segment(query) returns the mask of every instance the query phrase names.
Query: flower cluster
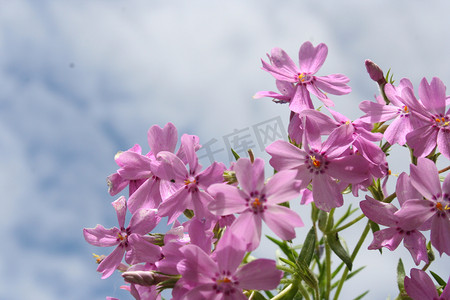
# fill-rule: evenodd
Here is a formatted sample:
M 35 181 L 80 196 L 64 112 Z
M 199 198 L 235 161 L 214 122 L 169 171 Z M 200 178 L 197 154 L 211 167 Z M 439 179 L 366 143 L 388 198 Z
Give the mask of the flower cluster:
M 105 279 L 118 269 L 128 285 L 122 286 L 137 299 L 160 299 L 160 290 L 172 289 L 172 299 L 245 299 L 252 297 L 267 299 L 261 294 L 274 299 L 293 299 L 297 294 L 308 299 L 310 294 L 316 299 L 328 298 L 335 287 L 335 300 L 351 271 L 354 258 L 359 249 L 357 245 L 351 256 L 341 243 L 340 232 L 365 218 L 369 219 L 360 239 L 361 244 L 371 228 L 374 238 L 368 249 L 387 248 L 392 251 L 403 241 L 415 264 L 426 263 L 422 270 L 412 269 L 410 278 L 400 274 L 404 281 L 399 293 L 418 299 L 449 299 L 449 289 L 438 275 L 432 273 L 442 288 L 437 290 L 425 271 L 434 260 L 433 247 L 442 255 L 450 255 L 450 175 L 446 176 L 441 186 L 439 174 L 449 169 L 438 170 L 436 163 L 441 154 L 446 164 L 450 156 L 450 110 L 445 110 L 449 102 L 443 82 L 434 77 L 429 84 L 424 77 L 419 86 L 417 99 L 411 81 L 403 79 L 395 86 L 372 61 L 366 60 L 366 68 L 371 78 L 379 84 L 380 94 L 374 101 L 362 101 L 359 107 L 365 114 L 353 121 L 331 108 L 334 104 L 327 94 L 342 95 L 350 93 L 349 79 L 343 75 L 316 76 L 328 53 L 325 43 L 314 47 L 309 41 L 300 46 L 298 67 L 282 49 L 274 48 L 268 56 L 269 62 L 262 60 L 262 69 L 274 76 L 280 93 L 265 91 L 256 93 L 255 98 L 272 97 L 276 103 L 289 103 L 289 141 L 277 140 L 266 148 L 275 174 L 266 179 L 264 161 L 250 153 L 249 158 L 239 158 L 228 167 L 218 161 L 205 168 L 200 165 L 196 152 L 201 146 L 198 136 L 184 134 L 179 141 L 176 127 L 170 122 L 162 128 L 156 125 L 148 130 L 149 153 L 143 154 L 139 144 L 115 156 L 118 171 L 108 177 L 109 192 L 113 197 L 128 187 L 128 197 L 122 196 L 112 203 L 116 211 L 119 226 L 107 230 L 101 225 L 83 230 L 87 242 L 95 246 L 116 248 L 107 256 L 98 256 L 98 270 Z M 388 193 L 387 180 L 392 177 L 388 162 L 388 153 L 396 144 L 410 150 L 411 162 L 409 173 L 403 172 L 397 177 L 395 192 Z M 252 258 L 247 254 L 260 246 L 263 222 L 280 240 L 270 237 L 284 254 L 276 264 L 274 260 Z M 299 250 L 289 242 L 297 237 L 295 229 L 305 224 L 289 203 L 301 196 L 301 204 L 311 205 L 313 226 Z M 355 198 L 366 198 L 359 203 L 362 215 L 342 225 L 356 210 L 349 209 L 338 221 L 334 220 L 335 210 L 344 205 L 344 193 L 352 193 Z M 331 250 L 346 264 L 341 279 L 332 285 Z M 173 227 L 164 234 L 152 232 L 162 220 Z M 311 93 L 326 106 L 316 108 Z M 131 214 L 129 225 L 125 227 L 126 214 Z M 426 231 L 430 231 L 430 242 L 427 246 Z M 398 198 L 398 207 L 391 202 Z M 325 249 L 325 258 L 320 249 Z

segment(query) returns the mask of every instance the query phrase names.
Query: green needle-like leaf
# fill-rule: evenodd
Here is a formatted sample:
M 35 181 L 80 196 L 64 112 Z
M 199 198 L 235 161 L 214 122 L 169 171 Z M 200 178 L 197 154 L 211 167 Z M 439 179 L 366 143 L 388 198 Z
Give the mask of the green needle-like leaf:
M 328 234 L 327 236 L 327 240 L 332 250 L 346 265 L 349 270 L 353 269 L 352 268 L 352 261 L 350 256 L 346 250 L 345 250 L 340 241 L 337 233 L 333 234 Z

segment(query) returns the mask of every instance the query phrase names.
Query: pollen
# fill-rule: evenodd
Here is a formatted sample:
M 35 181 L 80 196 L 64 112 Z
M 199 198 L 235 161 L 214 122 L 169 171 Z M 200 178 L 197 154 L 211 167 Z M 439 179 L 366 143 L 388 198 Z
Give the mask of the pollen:
M 409 111 L 408 107 L 406 105 L 404 106 L 403 107 L 403 111 L 404 113 L 408 113 Z
M 190 185 L 188 184 L 194 183 L 195 185 L 196 181 L 195 179 L 191 181 L 192 180 L 188 179 L 184 181 L 185 185 Z
M 220 283 L 218 284 L 223 283 L 229 283 L 232 281 L 227 277 L 225 277 L 225 278 L 217 280 L 217 283 Z
M 252 205 L 253 208 L 257 208 L 261 206 L 261 203 L 259 198 L 255 198 L 252 204 Z
M 298 79 L 303 82 L 305 81 L 305 79 L 306 75 L 303 73 L 302 73 L 298 75 Z
M 439 202 L 436 204 L 436 208 L 441 211 L 450 210 L 450 208 L 449 204 L 445 204 L 447 205 L 444 207 L 441 202 Z
M 122 233 L 118 233 L 118 239 L 121 241 L 125 240 L 126 237 L 123 236 Z
M 314 166 L 314 167 L 319 168 L 321 166 L 321 162 L 314 157 L 316 156 L 310 156 L 310 158 Z

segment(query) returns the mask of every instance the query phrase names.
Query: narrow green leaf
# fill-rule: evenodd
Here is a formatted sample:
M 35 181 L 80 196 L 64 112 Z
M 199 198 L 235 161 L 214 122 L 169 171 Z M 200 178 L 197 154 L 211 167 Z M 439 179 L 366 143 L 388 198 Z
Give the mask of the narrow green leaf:
M 267 238 L 277 245 L 280 249 L 286 256 L 290 260 L 294 262 L 296 261 L 296 258 L 293 253 L 295 253 L 295 252 L 291 250 L 291 249 L 286 242 L 287 241 L 280 241 L 274 238 L 267 235 L 266 236 Z
M 240 158 L 240 157 L 235 151 L 233 148 L 230 148 L 233 155 L 236 161 Z
M 306 237 L 297 260 L 297 261 L 301 260 L 308 266 L 310 265 L 314 252 L 315 248 L 316 236 L 315 229 L 313 226 L 308 233 Z
M 328 234 L 326 237 L 331 249 L 346 265 L 349 270 L 353 269 L 352 268 L 352 261 L 350 256 L 346 250 L 343 247 L 339 239 L 338 233 L 334 233 L 336 234 Z
M 405 292 L 404 285 L 405 272 L 403 263 L 401 259 L 400 258 L 397 267 L 397 283 L 400 293 L 401 294 L 403 294 Z
M 328 213 L 324 211 L 320 210 L 319 212 L 318 219 L 318 225 L 321 231 L 324 232 L 325 232 L 327 223 L 328 215 Z
M 309 286 L 315 290 L 318 290 L 318 281 L 315 275 L 308 267 L 303 261 L 298 261 L 297 264 L 298 276 Z
M 430 270 L 430 272 L 433 277 L 438 283 L 438 284 L 444 288 L 445 288 L 446 284 L 446 282 L 438 275 L 437 274 Z
M 357 297 L 353 299 L 355 300 L 359 300 L 363 298 L 363 297 L 369 293 L 369 290 L 366 291 Z

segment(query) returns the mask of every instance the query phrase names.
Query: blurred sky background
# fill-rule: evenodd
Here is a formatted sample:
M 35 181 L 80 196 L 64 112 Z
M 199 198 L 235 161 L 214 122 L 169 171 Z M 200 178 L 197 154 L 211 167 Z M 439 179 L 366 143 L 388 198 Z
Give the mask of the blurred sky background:
M 116 226 L 116 215 L 110 203 L 117 198 L 108 196 L 105 177 L 118 169 L 113 159 L 117 151 L 128 149 L 138 142 L 147 153 L 147 129 L 154 124 L 162 125 L 173 121 L 180 135 L 186 133 L 199 135 L 202 144 L 216 140 L 212 147 L 217 150 L 226 148 L 224 137 L 236 131 L 245 131 L 255 139 L 253 126 L 273 119 L 282 122 L 287 130 L 288 107 L 272 103 L 269 99 L 251 99 L 258 90 L 276 90 L 273 77 L 260 69 L 260 59 L 274 47 L 282 47 L 297 62 L 299 45 L 308 40 L 315 45 L 323 41 L 329 48 L 328 58 L 317 75 L 340 73 L 348 75 L 353 92 L 349 95 L 332 97 L 337 110 L 354 119 L 362 115 L 358 108 L 359 101 L 372 99 L 379 91 L 366 72 L 363 60 L 370 58 L 386 71 L 391 68 L 397 82 L 403 77 L 409 77 L 416 88 L 422 78 L 437 76 L 450 86 L 450 41 L 449 22 L 450 2 L 442 1 L 274 1 L 260 0 L 238 1 L 158 1 L 116 0 L 38 1 L 0 0 L 0 149 L 1 159 L 0 184 L 3 195 L 0 216 L 2 239 L 0 250 L 0 299 L 11 300 L 104 299 L 107 295 L 130 300 L 128 293 L 119 289 L 122 281 L 118 275 L 102 281 L 91 252 L 109 254 L 113 248 L 100 249 L 90 246 L 83 240 L 82 229 L 100 224 L 106 227 Z M 403 255 L 408 274 L 413 260 L 402 246 L 395 252 L 366 250 L 373 237 L 370 233 L 354 268 L 367 265 L 366 269 L 344 286 L 342 299 L 351 299 L 370 288 L 368 299 L 396 298 L 395 270 L 399 255 Z M 393 173 L 408 171 L 407 151 L 398 147 L 389 159 Z M 450 260 L 445 256 L 430 268 L 448 280 Z M 265 240 L 255 255 L 274 258 L 274 251 Z M 352 238 L 362 231 L 362 221 L 360 226 L 342 234 L 353 250 Z M 215 158 L 228 164 L 228 156 L 222 150 Z M 303 207 L 301 214 L 306 222 L 310 207 Z M 306 227 L 297 231 L 301 241 L 308 231 Z M 265 157 L 255 141 L 255 155 Z

